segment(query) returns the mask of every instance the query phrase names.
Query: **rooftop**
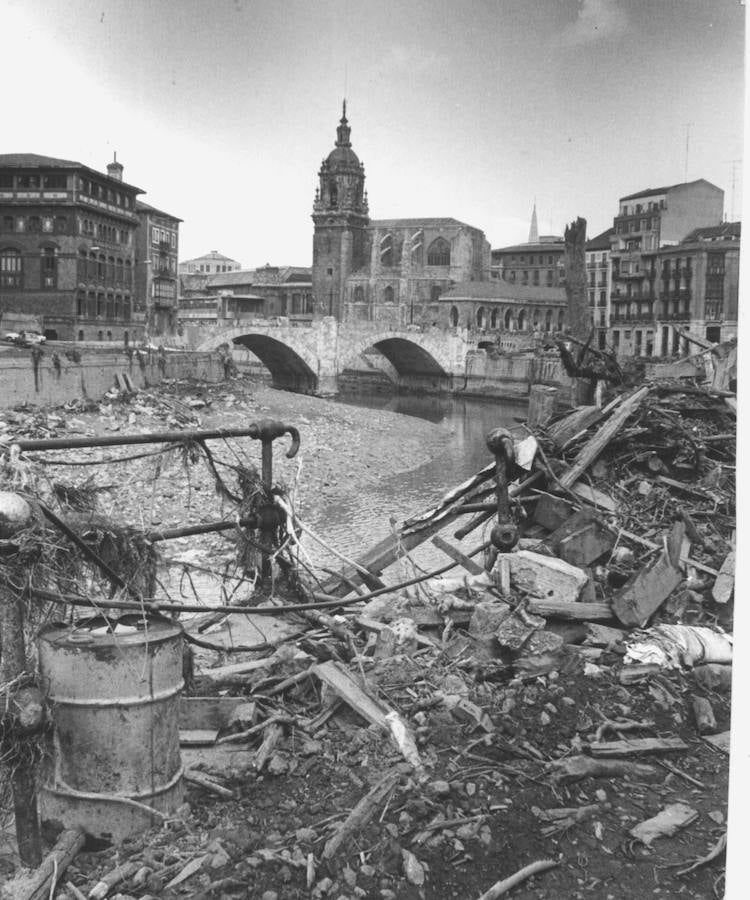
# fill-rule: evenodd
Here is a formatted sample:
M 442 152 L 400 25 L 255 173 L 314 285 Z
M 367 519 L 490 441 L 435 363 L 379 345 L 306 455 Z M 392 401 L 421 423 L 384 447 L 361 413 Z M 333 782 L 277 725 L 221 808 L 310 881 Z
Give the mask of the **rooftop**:
M 94 169 L 80 162 L 30 153 L 12 153 L 8 154 L 0 154 L 0 168 L 30 169 L 43 168 L 49 168 L 83 170 L 113 183 L 140 193 L 145 193 L 142 189 L 113 177 L 106 172 Z
M 443 227 L 458 227 L 473 228 L 478 231 L 481 230 L 451 217 L 443 218 L 411 218 L 397 219 L 371 220 L 370 225 L 378 228 L 387 227 L 440 228 Z
M 675 189 L 696 185 L 702 183 L 714 188 L 718 187 L 703 179 L 698 179 L 694 181 L 679 183 L 666 186 L 646 189 L 620 198 L 620 201 L 632 200 L 657 194 L 664 194 Z
M 171 214 L 167 213 L 140 200 L 136 200 L 136 211 L 138 212 L 142 211 L 155 214 L 159 216 L 173 220 L 175 222 L 183 222 L 183 220 Z
M 691 232 L 683 239 L 682 243 L 701 241 L 734 240 L 739 240 L 741 236 L 741 221 L 729 223 L 724 223 L 714 226 L 705 226 L 695 229 Z
M 610 238 L 615 232 L 614 227 L 610 227 L 598 235 L 587 241 L 585 247 L 586 251 L 606 250 L 610 250 Z
M 541 240 L 538 242 L 521 244 L 498 248 L 492 250 L 492 254 L 499 253 L 526 253 L 558 251 L 564 251 L 564 238 L 550 236 L 549 240 Z
M 562 304 L 566 303 L 566 293 L 564 287 L 554 287 L 525 285 L 498 280 L 490 281 L 474 281 L 458 283 L 449 291 L 440 296 L 440 301 L 447 301 L 461 299 L 473 299 L 494 300 L 500 302 L 504 300 L 517 300 L 525 302 L 535 301 Z

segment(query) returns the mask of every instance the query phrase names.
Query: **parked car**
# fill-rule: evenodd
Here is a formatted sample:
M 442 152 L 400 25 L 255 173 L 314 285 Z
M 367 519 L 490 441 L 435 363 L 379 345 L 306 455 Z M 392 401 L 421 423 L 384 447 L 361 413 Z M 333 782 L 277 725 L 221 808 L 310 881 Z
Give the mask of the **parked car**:
M 23 331 L 20 333 L 22 342 L 27 345 L 34 345 L 46 343 L 46 336 L 37 331 Z
M 16 332 L 8 332 L 3 335 L 3 342 L 16 343 L 20 340 L 20 333 Z

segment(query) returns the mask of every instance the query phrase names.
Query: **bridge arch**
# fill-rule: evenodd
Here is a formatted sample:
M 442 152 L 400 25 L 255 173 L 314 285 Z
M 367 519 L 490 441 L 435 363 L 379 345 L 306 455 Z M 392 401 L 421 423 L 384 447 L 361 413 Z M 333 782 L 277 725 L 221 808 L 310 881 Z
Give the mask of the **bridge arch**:
M 315 393 L 318 389 L 318 376 L 320 365 L 317 356 L 300 340 L 296 340 L 286 333 L 274 335 L 247 327 L 237 327 L 216 333 L 200 344 L 198 349 L 204 351 L 216 350 L 223 344 L 241 346 L 253 353 L 271 373 L 274 388 L 306 393 Z
M 451 362 L 445 349 L 441 349 L 438 341 L 431 341 L 422 332 L 391 331 L 371 334 L 353 341 L 347 341 L 346 353 L 341 355 L 339 366 L 340 371 L 353 364 L 357 357 L 369 348 L 376 348 L 394 368 L 402 382 L 410 382 L 417 386 L 421 385 L 445 389 L 449 388 L 452 375 Z

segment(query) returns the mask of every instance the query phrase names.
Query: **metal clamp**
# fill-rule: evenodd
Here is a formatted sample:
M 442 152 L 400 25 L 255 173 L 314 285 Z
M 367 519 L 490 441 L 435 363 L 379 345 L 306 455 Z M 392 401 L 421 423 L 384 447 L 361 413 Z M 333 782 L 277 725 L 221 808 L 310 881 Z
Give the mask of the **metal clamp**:
M 496 428 L 487 435 L 486 442 L 488 448 L 495 457 L 496 461 L 495 473 L 497 506 L 497 524 L 493 527 L 490 538 L 492 543 L 500 552 L 507 552 L 517 543 L 519 535 L 518 529 L 512 517 L 508 489 L 508 480 L 511 469 L 515 462 L 515 453 L 512 435 L 505 428 Z

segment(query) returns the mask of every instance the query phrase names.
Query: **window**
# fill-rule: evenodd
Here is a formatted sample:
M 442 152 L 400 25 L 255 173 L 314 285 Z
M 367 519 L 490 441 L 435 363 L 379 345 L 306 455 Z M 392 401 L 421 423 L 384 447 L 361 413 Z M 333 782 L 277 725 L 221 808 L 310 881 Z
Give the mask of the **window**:
M 79 317 L 85 317 L 86 311 L 86 305 L 85 296 L 83 292 L 79 291 L 76 297 L 76 315 Z
M 354 296 L 353 298 L 355 303 L 363 303 L 365 298 L 364 297 L 364 291 L 362 285 L 357 285 L 354 290 Z
M 80 342 L 84 341 L 84 334 L 83 330 L 79 330 L 78 333 L 77 340 Z
M 55 232 L 62 234 L 67 233 L 68 227 L 68 222 L 66 217 L 62 216 L 57 216 L 59 217 L 55 217 L 54 224 L 54 228 Z
M 479 306 L 476 312 L 476 324 L 479 329 L 484 329 L 486 326 L 486 315 L 484 307 Z
M 100 292 L 96 297 L 96 317 L 104 317 L 105 307 L 104 295 Z
M 505 313 L 504 318 L 504 326 L 506 331 L 512 331 L 514 326 L 512 310 L 508 309 Z
M 547 286 L 552 286 L 553 284 L 553 271 L 548 269 L 546 275 L 546 282 Z
M 533 284 L 538 286 L 540 282 L 539 271 L 538 269 L 534 269 L 532 275 L 533 280 Z
M 40 185 L 40 176 L 37 174 L 23 174 L 18 177 L 18 189 L 39 189 Z
M 0 249 L 0 288 L 22 288 L 23 268 L 22 256 L 19 250 L 11 248 Z
M 385 303 L 389 303 L 391 304 L 395 302 L 394 291 L 392 286 L 389 285 L 385 287 L 383 294 L 383 299 Z
M 101 342 L 103 341 L 103 331 L 101 330 L 99 330 L 97 334 L 98 334 L 97 340 Z
M 438 237 L 428 246 L 427 255 L 427 266 L 450 266 L 450 245 L 446 239 Z
M 30 216 L 28 222 L 28 231 L 30 232 L 37 233 L 41 231 L 41 221 L 39 216 Z
M 53 217 L 49 216 L 44 216 L 42 219 L 42 232 L 52 233 L 54 226 L 54 221 Z
M 14 231 L 14 217 L 7 215 L 3 217 L 3 231 L 10 232 Z
M 390 233 L 382 238 L 380 242 L 380 261 L 382 266 L 387 267 L 391 267 L 393 264 L 393 256 L 392 237 Z
M 430 289 L 430 302 L 433 303 L 439 301 L 441 293 L 441 289 L 440 285 L 435 285 L 433 284 Z
M 0 189 L 13 189 L 13 175 L 10 173 L 0 173 Z
M 490 316 L 490 327 L 497 330 L 499 322 L 499 309 L 493 309 Z
M 452 327 L 458 327 L 459 313 L 457 307 L 453 306 L 452 305 L 450 313 L 450 323 Z
M 42 254 L 42 288 L 55 288 L 57 280 L 57 263 L 56 254 L 54 248 L 48 247 L 43 249 Z
M 522 309 L 518 315 L 518 330 L 521 331 L 525 330 L 528 326 L 528 319 L 527 312 Z
M 158 228 L 152 227 L 152 245 L 158 245 L 160 238 L 160 232 Z

